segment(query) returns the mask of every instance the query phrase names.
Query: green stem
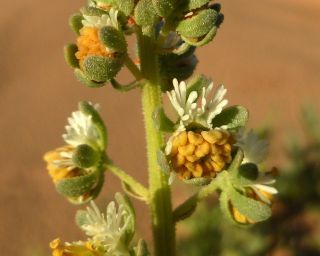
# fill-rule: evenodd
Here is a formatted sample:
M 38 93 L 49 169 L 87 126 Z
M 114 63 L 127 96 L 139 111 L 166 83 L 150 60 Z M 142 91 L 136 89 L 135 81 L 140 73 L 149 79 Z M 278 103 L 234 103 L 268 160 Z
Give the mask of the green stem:
M 129 186 L 135 190 L 135 192 L 143 198 L 149 199 L 148 198 L 148 191 L 142 184 L 137 181 L 131 176 L 129 175 L 124 171 L 118 167 L 109 162 L 108 161 L 105 165 L 106 170 L 107 169 L 120 179 L 122 181 L 129 185 Z
M 125 65 L 132 74 L 137 80 L 140 80 L 142 77 L 142 75 L 139 69 L 136 65 L 128 55 L 125 56 L 125 61 L 124 63 Z
M 168 175 L 161 171 L 157 162 L 157 153 L 164 144 L 163 136 L 156 128 L 152 116 L 155 110 L 162 105 L 161 97 L 159 68 L 158 61 L 158 57 L 156 53 L 155 33 L 154 29 L 148 29 L 138 33 L 138 43 L 141 66 L 141 70 L 143 77 L 148 80 L 142 88 L 142 103 L 146 134 L 147 150 L 149 177 L 149 198 L 152 221 L 152 226 L 154 242 L 154 256 L 173 256 L 175 253 L 175 229 L 172 212 L 170 187 L 168 184 Z

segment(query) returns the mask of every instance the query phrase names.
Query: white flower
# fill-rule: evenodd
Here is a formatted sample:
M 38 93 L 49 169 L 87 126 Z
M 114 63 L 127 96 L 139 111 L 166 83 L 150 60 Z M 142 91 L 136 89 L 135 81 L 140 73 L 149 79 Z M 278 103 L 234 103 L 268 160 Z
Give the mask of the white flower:
M 57 150 L 58 155 L 59 153 L 60 158 L 52 161 L 53 164 L 58 168 L 65 168 L 69 170 L 70 171 L 76 168 L 76 167 L 73 162 L 72 158 L 74 150 L 74 148 L 64 147 L 65 148 L 60 148 L 60 150 Z
M 101 28 L 107 26 L 111 26 L 117 29 L 119 29 L 119 25 L 117 17 L 118 13 L 118 11 L 113 8 L 111 8 L 109 12 L 109 14 L 105 14 L 100 17 L 101 16 L 93 16 L 83 15 L 84 19 L 82 22 L 83 26 L 88 27 L 95 27 L 100 29 Z
M 274 178 L 269 175 L 265 173 L 261 173 L 257 180 L 255 184 L 248 186 L 251 187 L 260 199 L 264 202 L 268 204 L 271 204 L 271 202 L 270 198 L 274 195 L 278 193 L 277 189 L 271 186 L 272 185 L 276 182 Z
M 91 115 L 87 115 L 80 111 L 76 111 L 71 114 L 73 115 L 68 119 L 69 126 L 68 124 L 65 128 L 67 133 L 63 134 L 63 138 L 66 143 L 74 147 L 83 144 L 87 144 L 95 148 L 99 147 L 98 143 L 101 139 L 97 128 L 95 124 L 93 123 Z M 97 104 L 94 108 L 98 108 Z
M 244 128 L 241 128 L 235 135 L 236 141 L 237 141 L 235 145 L 241 148 L 244 152 L 244 163 L 247 162 L 258 164 L 264 161 L 267 155 L 268 151 L 268 142 L 265 140 L 260 138 L 251 130 L 247 133 L 244 132 Z
M 216 115 L 220 114 L 224 107 L 228 104 L 228 100 L 224 99 L 224 97 L 227 91 L 223 85 L 220 85 L 214 95 L 212 95 L 212 100 L 210 97 L 213 91 L 213 81 L 206 87 L 202 87 L 202 94 L 200 99 L 197 91 L 191 91 L 187 96 L 187 88 L 186 83 L 182 81 L 180 84 L 176 78 L 173 81 L 174 89 L 170 92 L 166 92 L 169 98 L 172 105 L 178 114 L 180 118 L 180 126 L 185 127 L 189 124 L 193 122 L 198 122 L 208 127 L 208 128 L 212 128 L 212 120 Z
M 128 214 L 126 210 L 124 205 L 120 204 L 117 211 L 115 204 L 113 201 L 108 204 L 106 211 L 106 215 L 100 212 L 100 211 L 93 201 L 91 201 L 91 207 L 87 207 L 86 224 L 82 225 L 81 229 L 85 231 L 86 234 L 92 238 L 92 242 L 97 245 L 101 246 L 105 249 L 107 253 L 118 253 L 123 251 L 121 255 L 127 255 L 128 253 L 126 249 L 121 247 L 121 239 L 125 232 L 128 225 L 131 220 L 132 216 Z

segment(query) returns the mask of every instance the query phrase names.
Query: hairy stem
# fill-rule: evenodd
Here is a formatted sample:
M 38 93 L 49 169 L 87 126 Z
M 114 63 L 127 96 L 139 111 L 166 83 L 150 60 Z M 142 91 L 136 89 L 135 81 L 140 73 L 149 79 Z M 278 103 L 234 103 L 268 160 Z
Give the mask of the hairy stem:
M 138 43 L 141 66 L 141 71 L 143 76 L 147 81 L 142 88 L 142 103 L 146 134 L 147 150 L 149 177 L 149 197 L 154 243 L 154 255 L 159 256 L 173 256 L 175 253 L 175 230 L 172 211 L 171 200 L 171 195 L 170 188 L 168 184 L 168 177 L 165 173 L 161 171 L 157 162 L 157 153 L 164 144 L 163 136 L 156 128 L 153 121 L 152 116 L 157 107 L 162 105 L 161 97 L 159 68 L 156 50 L 155 33 L 154 29 L 148 29 L 138 33 Z

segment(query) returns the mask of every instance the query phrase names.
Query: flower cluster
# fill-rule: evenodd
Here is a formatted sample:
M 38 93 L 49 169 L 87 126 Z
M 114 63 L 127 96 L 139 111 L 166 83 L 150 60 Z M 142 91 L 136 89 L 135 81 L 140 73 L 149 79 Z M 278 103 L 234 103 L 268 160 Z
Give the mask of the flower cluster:
M 134 232 L 135 215 L 130 203 L 127 198 L 118 193 L 116 196 L 116 200 L 118 203 L 118 208 L 116 207 L 116 203 L 112 201 L 108 204 L 105 214 L 101 213 L 100 211 L 93 201 L 91 201 L 91 207 L 87 207 L 87 211 L 79 211 L 77 215 L 77 222 L 81 229 L 85 232 L 88 237 L 88 240 L 62 244 L 59 238 L 54 240 L 50 243 L 53 256 L 65 256 L 69 255 L 80 256 L 108 256 L 106 255 L 123 256 L 130 255 L 130 245 Z
M 103 180 L 103 176 L 102 178 L 104 153 L 106 145 L 106 134 L 104 126 L 98 114 L 97 110 L 98 106 L 94 106 L 86 102 L 82 102 L 79 106 L 80 110 L 73 112 L 71 117 L 67 120 L 69 124 L 66 127 L 66 134 L 63 135 L 65 145 L 45 154 L 44 159 L 47 163 L 47 169 L 59 193 L 67 197 L 72 203 L 83 203 L 93 198 L 100 189 Z
M 275 181 L 271 173 L 260 171 L 258 165 L 265 160 L 268 143 L 252 131 L 246 133 L 245 128 L 248 117 L 248 111 L 242 106 L 233 106 L 226 108 L 228 101 L 225 97 L 227 91 L 223 85 L 218 86 L 216 91 L 213 91 L 213 82 L 203 76 L 190 81 L 188 85 L 184 82 L 178 82 L 175 78 L 173 82 L 174 90 L 167 93 L 171 103 L 178 116 L 178 120 L 172 123 L 171 135 L 168 140 L 164 152 L 166 161 L 170 171 L 171 181 L 174 176 L 178 176 L 181 180 L 189 184 L 206 185 L 218 177 L 221 172 L 227 173 L 228 180 L 223 179 L 222 192 L 226 191 L 226 209 L 233 220 L 241 224 L 251 224 L 261 220 L 257 217 L 252 219 L 246 215 L 246 207 L 244 210 L 233 202 L 254 200 L 253 204 L 264 204 L 268 212 L 272 197 L 278 191 L 271 186 Z M 233 201 L 232 197 L 241 198 Z M 240 155 L 244 155 L 240 159 L 236 159 Z M 234 166 L 237 160 L 236 169 Z M 165 117 L 163 121 L 169 118 Z

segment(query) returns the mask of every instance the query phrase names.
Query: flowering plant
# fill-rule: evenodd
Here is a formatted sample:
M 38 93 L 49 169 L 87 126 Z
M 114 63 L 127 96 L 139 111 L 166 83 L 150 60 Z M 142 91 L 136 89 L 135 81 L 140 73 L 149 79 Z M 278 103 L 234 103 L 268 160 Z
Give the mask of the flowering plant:
M 75 255 L 149 255 L 146 243 L 142 239 L 134 246 L 135 215 L 129 196 L 146 202 L 150 208 L 154 243 L 153 255 L 175 255 L 175 226 L 177 222 L 191 216 L 197 207 L 197 203 L 215 192 L 219 194 L 222 213 L 232 222 L 240 226 L 248 226 L 270 218 L 272 197 L 278 192 L 273 186 L 275 171 L 265 171 L 260 163 L 266 158 L 267 143 L 252 131 L 246 132 L 246 127 L 249 116 L 248 111 L 245 107 L 238 105 L 227 107 L 228 101 L 225 97 L 228 90 L 222 85 L 215 87 L 212 80 L 203 75 L 192 75 L 198 62 L 194 51 L 213 40 L 223 20 L 220 4 L 211 4 L 209 0 L 178 1 L 174 0 L 89 0 L 88 4 L 70 18 L 70 26 L 77 35 L 76 44 L 70 44 L 65 47 L 65 60 L 74 70 L 76 78 L 86 86 L 93 88 L 103 87 L 110 83 L 114 89 L 124 92 L 136 89 L 141 89 L 148 159 L 149 186 L 146 187 L 115 165 L 107 154 L 107 134 L 106 127 L 99 114 L 99 107 L 89 102 L 80 102 L 78 111 L 72 113 L 63 138 L 66 145 L 45 154 L 44 158 L 47 163 L 47 168 L 58 192 L 72 203 L 79 204 L 92 203 L 86 212 L 79 211 L 76 218 L 79 226 L 89 236 L 87 241 L 64 243 L 57 239 L 50 243 L 54 256 Z M 105 172 L 110 172 L 121 179 L 126 196 L 117 193 L 118 211 L 114 202 L 108 204 L 106 215 L 102 214 L 92 200 L 97 197 L 103 185 Z M 170 188 L 176 177 L 188 185 L 197 187 L 197 192 L 183 203 L 173 209 Z M 134 80 L 125 86 L 116 81 L 116 75 L 124 66 L 133 74 Z M 177 120 L 171 120 L 164 111 L 162 100 L 162 93 L 166 93 L 177 115 Z M 126 39 L 127 35 L 135 35 L 137 39 L 137 61 L 133 61 L 128 52 L 128 45 Z

